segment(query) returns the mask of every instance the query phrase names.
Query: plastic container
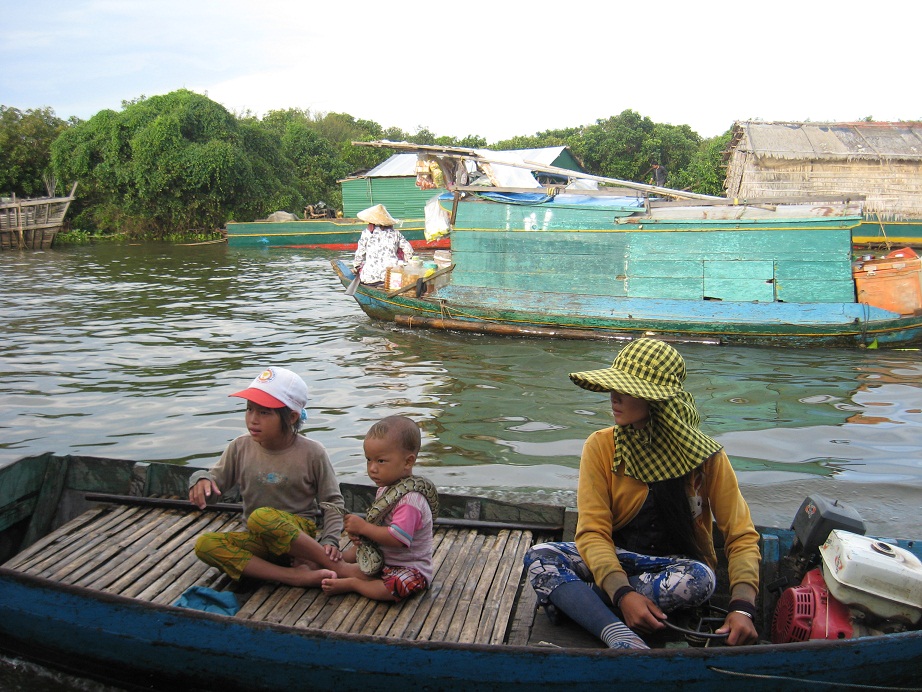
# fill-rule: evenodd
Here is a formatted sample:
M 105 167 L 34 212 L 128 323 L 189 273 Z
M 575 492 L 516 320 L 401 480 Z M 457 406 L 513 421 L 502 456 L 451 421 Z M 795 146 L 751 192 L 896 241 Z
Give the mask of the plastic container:
M 897 619 L 915 625 L 922 617 L 922 562 L 913 553 L 880 540 L 834 529 L 820 549 L 826 586 L 833 597 L 842 602 L 859 608 L 884 619 Z
M 385 290 L 391 291 L 402 287 L 403 283 L 403 270 L 399 267 L 389 267 L 386 269 L 385 280 Z
M 449 267 L 452 262 L 450 250 L 435 250 L 433 258 L 439 268 Z
M 423 262 L 423 274 L 424 278 L 428 277 L 437 271 L 439 267 L 436 262 Z
M 922 309 L 922 262 L 910 248 L 892 251 L 886 258 L 866 260 L 852 268 L 856 287 L 857 301 L 904 315 L 910 315 Z

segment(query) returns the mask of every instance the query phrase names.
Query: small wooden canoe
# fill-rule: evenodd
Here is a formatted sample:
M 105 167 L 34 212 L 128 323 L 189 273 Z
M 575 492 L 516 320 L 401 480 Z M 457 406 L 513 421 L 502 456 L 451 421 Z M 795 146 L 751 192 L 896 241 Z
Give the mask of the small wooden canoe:
M 744 685 L 748 690 L 825 689 L 916 689 L 922 664 L 922 631 L 844 640 L 728 647 L 717 644 L 698 646 L 679 635 L 656 642 L 647 652 L 611 652 L 570 624 L 552 625 L 536 607 L 534 595 L 523 574 L 522 557 L 530 544 L 572 532 L 574 515 L 563 507 L 513 504 L 484 498 L 444 495 L 435 538 L 435 577 L 429 591 L 396 605 L 377 603 L 352 594 L 329 596 L 316 589 L 299 589 L 272 584 L 235 584 L 194 558 L 194 537 L 207 530 L 233 528 L 239 521 L 239 505 L 221 504 L 200 512 L 183 499 L 191 467 L 48 454 L 19 460 L 0 469 L 0 648 L 90 677 L 156 689 L 250 690 L 309 689 L 364 690 L 395 686 L 440 690 L 528 690 L 563 686 L 586 689 L 616 683 L 626 689 L 648 685 L 659 690 L 712 690 Z M 241 608 L 233 617 L 170 605 L 191 584 L 234 593 Z M 780 560 L 792 543 L 791 530 L 763 528 L 763 581 L 776 579 Z M 342 485 L 347 507 L 359 512 L 371 502 L 373 487 Z M 766 594 L 759 602 L 758 626 L 764 634 L 773 604 Z

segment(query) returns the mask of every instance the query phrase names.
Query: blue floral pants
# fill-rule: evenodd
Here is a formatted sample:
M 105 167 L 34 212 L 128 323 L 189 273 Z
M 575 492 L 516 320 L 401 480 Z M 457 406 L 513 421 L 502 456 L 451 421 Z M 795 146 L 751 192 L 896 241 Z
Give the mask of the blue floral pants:
M 665 612 L 684 607 L 693 607 L 703 604 L 712 596 L 716 587 L 716 575 L 708 565 L 699 561 L 676 556 L 650 556 L 616 548 L 617 557 L 625 571 L 632 587 L 655 603 Z M 578 581 L 593 584 L 594 580 L 590 571 L 573 542 L 549 542 L 535 545 L 526 553 L 524 560 L 530 581 L 538 596 L 539 604 L 548 604 L 551 592 L 563 583 Z M 596 592 L 607 605 L 611 606 L 610 599 L 598 587 L 594 586 Z

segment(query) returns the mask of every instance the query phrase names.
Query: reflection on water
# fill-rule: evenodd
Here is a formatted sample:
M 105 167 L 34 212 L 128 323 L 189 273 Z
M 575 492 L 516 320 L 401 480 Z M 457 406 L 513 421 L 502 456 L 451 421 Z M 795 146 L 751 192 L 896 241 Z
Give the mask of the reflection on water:
M 308 431 L 326 446 L 341 480 L 365 480 L 360 441 L 372 421 L 391 413 L 409 414 L 424 426 L 423 472 L 444 488 L 572 504 L 579 454 L 586 435 L 611 422 L 607 398 L 570 385 L 566 373 L 610 365 L 617 347 L 603 342 L 545 341 L 403 330 L 369 321 L 344 293 L 329 267 L 330 254 L 287 251 L 232 251 L 225 247 L 116 246 L 33 253 L 0 253 L 0 464 L 45 451 L 208 465 L 214 463 L 228 441 L 243 431 L 243 405 L 226 395 L 243 387 L 265 363 L 285 364 L 303 375 L 310 388 Z M 853 505 L 877 535 L 918 536 L 922 473 L 922 366 L 918 351 L 816 351 L 678 345 L 690 370 L 687 385 L 697 398 L 705 429 L 727 448 L 757 522 L 786 526 L 805 495 L 820 492 Z M 12 689 L 108 689 L 88 681 L 41 677 L 14 661 L 0 658 L 0 687 Z
M 331 253 L 229 249 L 222 246 L 154 246 L 98 247 L 0 255 L 0 315 L 4 329 L 0 352 L 0 463 L 46 451 L 210 465 L 231 439 L 243 431 L 243 405 L 226 394 L 243 386 L 267 363 L 287 364 L 305 377 L 310 389 L 308 431 L 326 446 L 341 479 L 365 480 L 360 441 L 371 422 L 391 412 L 409 415 L 421 422 L 425 435 L 422 463 L 439 486 L 571 502 L 581 444 L 590 432 L 611 423 L 607 397 L 571 385 L 566 373 L 609 365 L 618 346 L 610 343 L 537 340 L 406 330 L 368 320 L 343 290 L 328 266 Z M 918 351 L 846 351 L 769 349 L 678 345 L 688 363 L 688 387 L 697 398 L 705 430 L 724 443 L 745 486 L 763 486 L 813 478 L 856 483 L 918 483 L 922 478 L 922 367 Z

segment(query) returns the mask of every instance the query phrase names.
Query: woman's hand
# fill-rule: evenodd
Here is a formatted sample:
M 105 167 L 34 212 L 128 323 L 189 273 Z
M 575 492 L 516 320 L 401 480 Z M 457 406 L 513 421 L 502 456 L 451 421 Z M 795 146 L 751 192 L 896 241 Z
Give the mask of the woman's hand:
M 659 607 L 649 599 L 636 591 L 629 591 L 622 596 L 618 605 L 625 623 L 630 629 L 643 633 L 648 633 L 659 630 L 665 627 L 662 621 L 667 617 Z
M 189 490 L 189 501 L 200 509 L 204 509 L 206 507 L 208 500 L 212 494 L 220 496 L 221 492 L 213 480 L 207 478 L 203 478 L 196 482 Z
M 753 620 L 744 613 L 737 611 L 732 611 L 727 614 L 724 624 L 714 632 L 717 634 L 723 634 L 728 633 L 726 644 L 732 646 L 738 645 L 753 644 L 757 642 L 758 636 Z

